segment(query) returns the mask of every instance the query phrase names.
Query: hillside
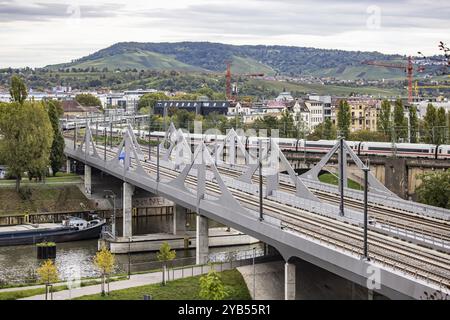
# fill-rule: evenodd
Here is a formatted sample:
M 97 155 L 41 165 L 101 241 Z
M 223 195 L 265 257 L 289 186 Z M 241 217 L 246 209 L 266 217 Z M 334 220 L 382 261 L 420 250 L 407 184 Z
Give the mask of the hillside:
M 405 76 L 402 70 L 384 68 L 362 65 L 362 61 L 372 60 L 381 61 L 399 61 L 403 58 L 398 55 L 386 55 L 376 52 L 369 52 L 334 50 L 319 49 L 303 47 L 279 46 L 239 46 L 216 43 L 202 42 L 153 43 L 121 42 L 87 56 L 73 61 L 69 63 L 47 66 L 48 69 L 86 68 L 109 69 L 129 69 L 162 71 L 166 70 L 185 71 L 224 72 L 226 67 L 226 61 L 232 61 L 232 73 L 263 73 L 267 75 L 282 74 L 292 76 L 327 76 L 342 79 L 356 79 L 360 78 L 369 79 L 400 79 Z

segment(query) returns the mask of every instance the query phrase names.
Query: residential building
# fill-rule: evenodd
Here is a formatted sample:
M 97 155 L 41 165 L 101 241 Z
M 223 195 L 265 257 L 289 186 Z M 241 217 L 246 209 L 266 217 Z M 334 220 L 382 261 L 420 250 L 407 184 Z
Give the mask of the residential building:
M 427 107 L 430 102 L 435 108 L 439 108 L 443 107 L 446 111 L 446 113 L 450 113 L 450 101 L 437 101 L 430 100 L 426 101 L 421 101 L 417 103 L 414 104 L 417 108 L 418 117 L 422 119 L 425 116 Z
M 286 92 L 281 92 L 275 100 L 275 101 L 280 102 L 290 102 L 295 100 L 292 96 L 290 92 L 284 91 Z
M 322 101 L 312 100 L 305 100 L 304 103 L 309 111 L 310 115 L 309 126 L 309 128 L 312 132 L 316 126 L 320 124 L 324 121 L 324 114 L 323 112 L 324 108 L 324 104 Z
M 234 103 L 230 103 L 230 105 L 228 109 L 227 115 L 237 115 L 235 114 L 242 115 L 247 115 L 251 113 L 251 107 L 252 107 L 250 103 L 240 102 L 232 102 Z
M 378 111 L 380 107 L 381 103 L 379 100 L 369 99 L 347 99 L 350 109 L 351 114 L 351 118 L 350 131 L 352 132 L 361 130 L 376 131 L 377 129 L 377 121 Z
M 297 100 L 291 110 L 293 114 L 294 124 L 297 128 L 302 128 L 306 131 L 304 132 L 307 133 L 311 132 L 311 115 L 310 111 L 306 105 L 304 101 L 299 101 Z
M 323 102 L 323 115 L 324 121 L 326 118 L 330 118 L 331 120 L 332 114 L 332 106 L 331 108 L 332 102 L 332 97 L 330 96 L 324 96 L 314 95 L 310 95 L 309 98 L 309 100 L 311 100 Z

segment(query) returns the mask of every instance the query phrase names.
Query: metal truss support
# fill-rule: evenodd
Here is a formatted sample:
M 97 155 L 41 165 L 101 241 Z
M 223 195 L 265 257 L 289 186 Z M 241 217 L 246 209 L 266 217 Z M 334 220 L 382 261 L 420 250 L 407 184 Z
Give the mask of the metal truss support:
M 190 192 L 185 185 L 185 181 L 187 177 L 192 170 L 195 170 L 194 174 L 197 176 L 197 212 L 199 212 L 199 208 L 201 201 L 205 199 L 206 186 L 207 180 L 213 181 L 219 187 L 220 193 L 216 200 L 210 200 L 232 210 L 238 211 L 242 211 L 243 209 L 238 201 L 234 198 L 221 177 L 219 172 L 209 151 L 203 141 L 196 148 L 191 163 L 186 165 L 179 175 L 171 181 L 167 183 L 186 192 Z M 211 174 L 207 176 L 207 169 Z
M 339 150 L 340 146 L 340 141 L 338 141 L 332 149 L 311 169 L 307 172 L 301 175 L 301 177 L 312 180 L 319 181 L 318 177 L 320 173 L 323 168 L 335 153 Z M 379 181 L 375 177 L 370 171 L 368 177 L 369 190 L 372 192 L 387 196 L 398 198 L 400 198 L 392 192 L 387 188 Z M 360 170 L 364 170 L 365 165 L 363 163 L 356 154 L 348 145 L 344 139 L 343 143 L 343 147 L 347 153 L 357 166 Z
M 237 152 L 235 151 L 241 151 L 242 155 L 243 155 L 245 160 L 245 164 L 248 164 L 250 161 L 250 155 L 245 148 L 239 136 L 236 131 L 232 127 L 228 132 L 222 143 L 219 144 L 214 153 L 214 159 L 222 159 L 223 153 L 226 147 L 228 146 L 229 152 L 228 156 L 232 165 L 236 164 L 236 160 Z
M 136 137 L 134 133 L 132 125 L 129 122 L 127 128 L 127 129 L 130 134 L 130 135 L 132 138 L 132 142 L 136 151 L 139 156 L 143 157 L 143 155 L 139 142 L 138 142 Z
M 85 132 L 85 136 L 82 142 L 79 147 L 78 147 L 80 151 L 85 153 L 86 156 L 93 156 L 97 158 L 100 158 L 98 154 L 95 142 L 93 138 L 92 132 L 90 126 L 90 122 L 86 122 Z
M 262 151 L 263 157 L 263 163 L 266 162 L 266 196 L 271 196 L 275 190 L 279 189 L 279 172 L 286 170 L 292 182 L 296 188 L 296 195 L 299 197 L 320 202 L 320 201 L 303 183 L 299 178 L 297 174 L 279 147 L 277 142 L 272 138 L 270 141 L 270 152 L 266 149 Z M 252 184 L 252 178 L 259 166 L 258 163 L 249 165 L 247 170 L 237 180 Z

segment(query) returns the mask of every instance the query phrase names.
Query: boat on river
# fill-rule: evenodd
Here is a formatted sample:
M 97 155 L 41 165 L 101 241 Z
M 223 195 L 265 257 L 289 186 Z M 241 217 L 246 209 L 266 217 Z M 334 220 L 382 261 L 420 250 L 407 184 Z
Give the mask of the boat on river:
M 69 216 L 59 223 L 27 224 L 3 227 L 0 227 L 0 246 L 8 246 L 34 244 L 42 242 L 64 242 L 75 241 L 99 238 L 103 227 L 106 223 L 106 220 L 98 219 L 86 220 L 81 218 Z

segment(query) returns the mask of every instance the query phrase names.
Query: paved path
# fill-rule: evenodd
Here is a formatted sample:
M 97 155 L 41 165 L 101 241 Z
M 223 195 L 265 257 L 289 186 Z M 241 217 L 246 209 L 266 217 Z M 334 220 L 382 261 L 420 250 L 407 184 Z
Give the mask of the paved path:
M 132 275 L 129 280 L 116 281 L 110 283 L 110 291 L 118 290 L 141 286 L 159 283 L 162 281 L 162 271 L 150 273 Z M 65 290 L 53 293 L 53 300 L 62 300 L 71 299 L 87 295 L 98 294 L 101 292 L 101 284 L 77 288 L 70 290 Z M 193 266 L 169 271 L 169 279 L 171 280 L 195 276 L 207 273 L 211 268 L 206 265 L 204 266 Z M 230 270 L 243 262 L 235 261 L 232 266 L 228 263 L 213 265 L 216 271 Z M 20 300 L 45 300 L 45 294 L 38 295 L 19 299 Z
M 43 183 L 40 182 L 36 183 L 35 182 L 29 183 L 25 182 L 21 182 L 21 186 L 38 187 L 50 186 L 59 185 L 77 185 L 81 183 L 83 181 L 79 180 L 75 180 L 73 181 L 51 181 Z M 15 187 L 16 183 L 2 183 L 4 182 L 0 183 L 0 188 L 4 187 L 5 188 Z

